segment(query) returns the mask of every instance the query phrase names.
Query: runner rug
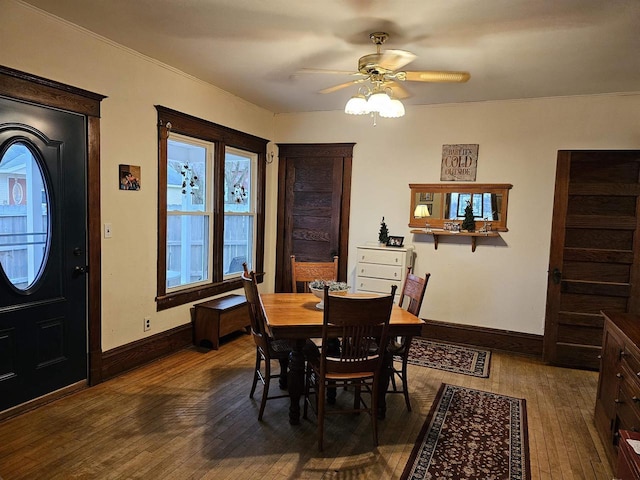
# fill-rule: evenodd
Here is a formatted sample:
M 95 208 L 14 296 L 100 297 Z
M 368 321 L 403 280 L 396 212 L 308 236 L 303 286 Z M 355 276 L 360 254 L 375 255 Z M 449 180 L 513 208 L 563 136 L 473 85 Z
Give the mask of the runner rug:
M 529 454 L 525 400 L 492 393 L 442 383 L 430 412 L 418 437 L 408 462 L 400 480 L 444 479 L 493 480 L 530 480 Z
M 420 337 L 413 337 L 409 352 L 408 363 L 456 373 L 485 378 L 489 377 L 489 368 L 491 355 L 490 351 L 453 344 L 437 342 Z M 399 357 L 395 359 L 401 361 Z

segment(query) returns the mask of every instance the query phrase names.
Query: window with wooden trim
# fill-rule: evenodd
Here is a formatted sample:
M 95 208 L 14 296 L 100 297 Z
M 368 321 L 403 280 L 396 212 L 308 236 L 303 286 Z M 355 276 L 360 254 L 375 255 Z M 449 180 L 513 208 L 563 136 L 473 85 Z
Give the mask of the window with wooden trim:
M 266 140 L 156 105 L 158 116 L 159 148 L 158 177 L 158 244 L 157 309 L 161 310 L 241 288 L 240 275 L 244 261 L 253 271 L 262 272 L 264 261 L 264 216 Z

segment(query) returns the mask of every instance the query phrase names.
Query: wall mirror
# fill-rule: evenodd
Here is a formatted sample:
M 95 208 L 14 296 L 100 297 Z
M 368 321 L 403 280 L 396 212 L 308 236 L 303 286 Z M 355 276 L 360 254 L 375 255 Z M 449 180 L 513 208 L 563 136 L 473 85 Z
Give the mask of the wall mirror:
M 477 231 L 487 225 L 494 231 L 507 231 L 507 216 L 508 194 L 512 184 L 488 184 L 442 183 L 440 184 L 410 184 L 411 196 L 411 207 L 409 221 L 409 227 L 420 228 L 442 229 L 449 222 L 461 222 L 464 218 L 465 209 L 468 203 L 472 204 Z

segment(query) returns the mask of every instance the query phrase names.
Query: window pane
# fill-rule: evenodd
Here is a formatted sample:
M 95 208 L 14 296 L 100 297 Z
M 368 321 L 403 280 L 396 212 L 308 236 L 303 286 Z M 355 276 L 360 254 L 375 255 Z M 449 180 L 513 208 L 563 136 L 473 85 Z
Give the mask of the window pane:
M 244 213 L 251 212 L 253 208 L 252 204 L 254 196 L 252 190 L 252 158 L 254 155 L 236 150 L 227 149 L 225 155 L 225 212 L 239 212 Z
M 48 215 L 49 200 L 40 166 L 27 146 L 19 142 L 10 146 L 0 160 L 0 265 L 10 282 L 18 289 L 25 290 L 32 286 L 41 275 L 46 260 L 50 235 L 50 225 Z
M 207 150 L 206 146 L 188 143 L 169 138 L 167 148 L 168 161 L 167 170 L 167 211 L 204 211 L 206 204 L 206 168 Z
M 225 215 L 224 228 L 223 271 L 225 275 L 230 275 L 239 273 L 243 271 L 242 263 L 246 261 L 250 271 L 253 267 L 252 253 L 253 251 L 253 230 L 254 217 L 249 215 Z
M 167 274 L 166 288 L 173 288 L 202 282 L 209 279 L 208 265 L 209 253 L 207 246 L 209 242 L 208 233 L 209 219 L 208 215 L 168 215 L 167 220 Z

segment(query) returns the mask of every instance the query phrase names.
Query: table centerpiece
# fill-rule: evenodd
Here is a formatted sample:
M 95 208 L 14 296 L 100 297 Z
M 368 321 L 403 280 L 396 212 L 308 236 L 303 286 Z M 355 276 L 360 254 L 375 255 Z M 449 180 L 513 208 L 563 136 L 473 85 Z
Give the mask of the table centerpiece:
M 324 307 L 324 289 L 325 285 L 328 285 L 330 295 L 346 295 L 350 287 L 344 282 L 321 280 L 315 280 L 309 283 L 309 289 L 314 295 L 320 299 L 320 302 L 315 307 L 322 310 Z

